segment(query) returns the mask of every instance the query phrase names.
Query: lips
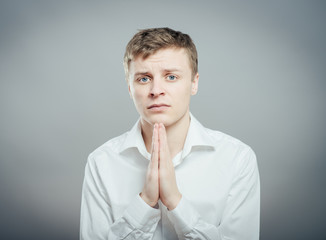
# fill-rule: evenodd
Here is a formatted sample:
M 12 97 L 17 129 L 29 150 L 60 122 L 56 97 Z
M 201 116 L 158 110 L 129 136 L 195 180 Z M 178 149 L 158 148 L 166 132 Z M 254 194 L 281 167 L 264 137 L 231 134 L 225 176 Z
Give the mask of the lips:
M 170 107 L 170 105 L 162 103 L 158 104 L 154 104 L 150 105 L 147 109 L 160 108 L 166 107 Z

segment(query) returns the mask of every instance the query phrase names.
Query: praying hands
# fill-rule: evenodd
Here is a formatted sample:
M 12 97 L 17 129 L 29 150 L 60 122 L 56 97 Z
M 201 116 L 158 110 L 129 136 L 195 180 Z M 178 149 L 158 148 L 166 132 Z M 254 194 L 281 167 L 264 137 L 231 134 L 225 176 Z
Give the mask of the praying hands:
M 155 123 L 153 128 L 152 145 L 151 156 L 151 160 L 148 166 L 144 187 L 140 195 L 143 200 L 153 208 L 157 203 L 160 198 L 162 202 L 169 210 L 173 210 L 178 204 L 182 196 L 177 186 L 174 167 L 172 161 L 169 150 L 167 140 L 165 126 L 161 123 Z

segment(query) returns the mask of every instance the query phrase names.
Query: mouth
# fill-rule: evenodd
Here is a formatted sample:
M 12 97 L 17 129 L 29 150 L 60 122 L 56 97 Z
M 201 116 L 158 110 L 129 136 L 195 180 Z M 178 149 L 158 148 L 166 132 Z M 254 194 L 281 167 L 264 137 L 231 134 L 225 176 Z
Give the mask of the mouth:
M 148 107 L 147 108 L 147 109 L 159 111 L 159 110 L 163 110 L 168 108 L 169 107 L 171 106 L 167 104 L 153 104 Z

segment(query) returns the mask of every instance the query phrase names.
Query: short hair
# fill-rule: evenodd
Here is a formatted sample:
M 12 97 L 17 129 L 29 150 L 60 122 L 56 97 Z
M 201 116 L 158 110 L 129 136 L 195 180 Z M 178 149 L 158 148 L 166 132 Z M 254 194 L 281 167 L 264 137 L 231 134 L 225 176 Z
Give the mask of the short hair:
M 192 70 L 193 78 L 198 71 L 198 57 L 196 47 L 189 35 L 183 33 L 169 28 L 151 28 L 141 30 L 137 33 L 132 38 L 127 45 L 124 57 L 124 67 L 126 78 L 128 81 L 129 73 L 129 68 L 130 62 L 140 56 L 144 59 L 154 54 L 159 50 L 170 48 L 181 48 L 185 49 L 187 54 L 189 58 L 190 66 Z

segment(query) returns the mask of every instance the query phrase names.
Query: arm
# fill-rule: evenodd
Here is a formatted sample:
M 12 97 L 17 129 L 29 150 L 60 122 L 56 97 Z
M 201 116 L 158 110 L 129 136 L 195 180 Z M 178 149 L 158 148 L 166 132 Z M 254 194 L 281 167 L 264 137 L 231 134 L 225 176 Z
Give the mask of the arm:
M 128 207 L 124 212 L 121 218 L 117 219 L 114 219 L 111 207 L 108 201 L 108 198 L 103 190 L 101 178 L 98 173 L 96 163 L 90 155 L 85 170 L 85 176 L 83 185 L 81 209 L 80 230 L 80 239 L 86 240 L 90 239 L 94 240 L 101 239 L 147 239 L 151 239 L 160 218 L 160 210 L 148 206 L 137 194 Z
M 259 239 L 260 195 L 260 189 L 259 176 L 255 154 L 250 148 L 240 159 L 240 160 L 236 165 L 235 175 L 229 195 L 228 200 L 220 225 L 216 226 L 203 221 L 197 211 L 195 210 L 187 199 L 183 197 L 180 202 L 174 210 L 168 212 L 168 217 L 173 224 L 178 235 L 179 239 L 196 239 L 233 240 L 255 240 Z

